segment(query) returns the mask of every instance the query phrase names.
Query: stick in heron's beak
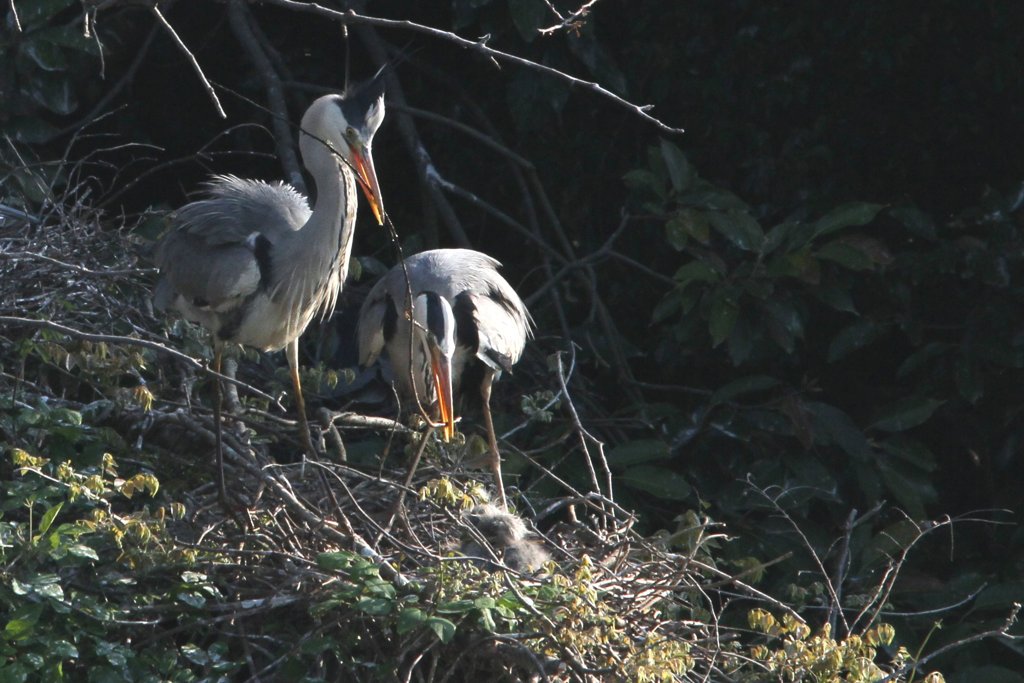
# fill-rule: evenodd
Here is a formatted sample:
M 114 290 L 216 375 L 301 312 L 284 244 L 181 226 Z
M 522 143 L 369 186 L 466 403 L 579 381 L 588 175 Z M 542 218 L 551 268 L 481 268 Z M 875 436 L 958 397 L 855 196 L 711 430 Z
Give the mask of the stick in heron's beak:
M 353 148 L 352 155 L 359 183 L 370 205 L 371 210 L 380 225 L 384 224 L 382 199 L 369 147 L 358 149 Z
M 443 437 L 446 442 L 450 442 L 455 435 L 455 419 L 454 414 L 451 375 L 451 359 L 435 346 L 430 344 L 431 362 L 440 415 L 440 420 L 443 424 Z

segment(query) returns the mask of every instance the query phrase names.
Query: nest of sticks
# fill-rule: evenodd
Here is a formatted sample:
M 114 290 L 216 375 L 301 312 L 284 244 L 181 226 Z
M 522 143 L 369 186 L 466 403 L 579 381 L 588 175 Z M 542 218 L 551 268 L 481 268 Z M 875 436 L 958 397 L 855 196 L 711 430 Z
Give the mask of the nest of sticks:
M 294 413 L 281 406 L 284 385 L 264 363 L 244 362 L 222 434 L 227 501 L 217 493 L 210 381 L 201 334 L 187 330 L 169 341 L 168 322 L 154 316 L 148 297 L 155 274 L 146 261 L 147 242 L 123 227 L 111 226 L 72 197 L 35 216 L 4 206 L 0 226 L 0 342 L 4 359 L 1 383 L 13 406 L 60 405 L 79 411 L 120 440 L 120 458 L 162 480 L 161 500 L 178 502 L 182 513 L 167 523 L 168 558 L 201 569 L 217 589 L 217 600 L 206 603 L 206 635 L 239 645 L 250 665 L 240 680 L 273 680 L 286 660 L 315 639 L 364 633 L 346 646 L 347 662 L 326 646 L 317 664 L 326 678 L 361 680 L 360 667 L 388 662 L 398 680 L 531 680 L 572 681 L 636 679 L 660 662 L 679 679 L 728 680 L 733 663 L 727 630 L 720 625 L 723 585 L 738 596 L 758 593 L 713 566 L 704 546 L 713 531 L 699 520 L 671 537 L 643 538 L 633 530 L 634 517 L 599 490 L 577 490 L 538 463 L 530 465 L 559 485 L 561 494 L 541 501 L 517 497 L 517 539 L 494 540 L 479 519 L 488 513 L 485 476 L 460 467 L 451 449 L 425 430 L 414 430 L 393 419 L 323 409 L 311 418 L 323 426 L 323 456 L 314 462 L 301 459 Z M 370 460 L 350 461 L 345 447 L 371 436 L 384 446 Z M 512 562 L 512 540 L 530 544 L 544 562 Z M 153 619 L 148 638 L 173 637 L 176 619 Z M 270 622 L 290 625 L 292 637 L 258 638 Z M 576 419 L 566 439 L 592 440 Z M 423 461 L 411 478 L 406 465 L 419 449 Z

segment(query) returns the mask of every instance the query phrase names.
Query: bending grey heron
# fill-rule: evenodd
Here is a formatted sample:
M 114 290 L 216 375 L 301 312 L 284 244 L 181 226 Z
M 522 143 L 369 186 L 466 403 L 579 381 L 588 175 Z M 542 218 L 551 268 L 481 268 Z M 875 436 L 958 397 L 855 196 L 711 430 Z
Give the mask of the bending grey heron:
M 368 366 L 386 349 L 394 371 L 398 395 L 415 406 L 417 401 L 427 407 L 436 407 L 445 440 L 450 440 L 455 430 L 453 395 L 460 393 L 467 376 L 477 374 L 489 447 L 489 460 L 503 509 L 507 507 L 501 474 L 501 463 L 489 405 L 492 382 L 518 361 L 532 332 L 532 320 L 521 298 L 497 270 L 500 262 L 480 252 L 464 249 L 436 249 L 411 256 L 403 261 L 408 274 L 408 288 L 402 264 L 395 266 L 374 286 L 360 310 L 358 332 L 360 364 Z M 409 290 L 412 296 L 412 325 L 405 314 Z
M 348 271 L 357 206 L 356 185 L 361 187 L 379 224 L 383 224 L 383 205 L 371 155 L 372 140 L 385 114 L 383 80 L 380 71 L 373 79 L 342 94 L 326 95 L 312 102 L 302 118 L 299 144 L 303 162 L 315 181 L 318 198 L 311 212 L 305 197 L 289 184 L 242 179 L 232 176 L 216 176 L 208 183 L 208 197 L 185 205 L 173 217 L 170 231 L 158 246 L 154 256 L 161 273 L 153 298 L 158 309 L 174 308 L 189 320 L 200 323 L 212 333 L 215 350 L 214 367 L 219 372 L 223 342 L 234 342 L 267 351 L 285 348 L 302 429 L 302 442 L 309 456 L 314 454 L 298 370 L 298 339 L 317 313 L 326 318 L 332 312 Z M 218 456 L 220 462 L 219 384 L 216 397 Z

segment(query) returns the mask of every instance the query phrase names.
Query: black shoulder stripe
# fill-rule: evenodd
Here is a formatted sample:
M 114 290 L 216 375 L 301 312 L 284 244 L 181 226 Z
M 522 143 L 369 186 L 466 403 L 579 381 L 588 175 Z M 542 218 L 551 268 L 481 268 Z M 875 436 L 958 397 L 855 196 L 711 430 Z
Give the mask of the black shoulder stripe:
M 269 289 L 273 273 L 270 251 L 272 246 L 271 242 L 261 234 L 255 238 L 254 245 L 254 255 L 256 259 L 260 277 L 259 287 L 264 290 Z
M 510 357 L 495 350 L 490 348 L 484 350 L 484 352 L 487 356 L 505 372 L 512 374 L 512 366 L 513 364 Z
M 398 318 L 398 314 L 394 301 L 390 295 L 385 294 L 385 310 L 383 322 L 383 335 L 385 343 L 389 342 L 393 337 L 396 331 Z
M 475 316 L 476 308 L 469 291 L 464 291 L 455 297 L 453 309 L 456 327 L 456 343 L 475 353 L 479 345 L 479 338 Z
M 514 316 L 518 314 L 518 309 L 498 288 L 492 285 L 487 292 L 487 297 L 496 302 L 510 314 Z

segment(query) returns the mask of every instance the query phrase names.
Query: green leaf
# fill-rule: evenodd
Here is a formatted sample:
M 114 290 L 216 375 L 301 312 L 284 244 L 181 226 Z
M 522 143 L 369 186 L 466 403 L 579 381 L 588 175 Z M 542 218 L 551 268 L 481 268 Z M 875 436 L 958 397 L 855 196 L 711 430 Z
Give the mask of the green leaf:
M 865 458 L 871 454 L 871 447 L 865 435 L 848 414 L 834 406 L 822 402 L 808 401 L 803 404 L 804 409 L 811 420 L 815 441 L 823 445 L 835 444 L 849 455 L 854 457 Z
M 38 532 L 34 538 L 34 543 L 38 543 L 39 539 L 48 532 L 56 516 L 60 511 L 63 506 L 63 501 L 50 508 L 45 512 L 40 521 L 39 525 Z
M 754 375 L 735 380 L 721 387 L 713 393 L 708 402 L 712 405 L 716 405 L 730 401 L 742 395 L 764 391 L 779 386 L 780 382 L 775 378 L 764 375 Z
M 490 633 L 496 632 L 497 628 L 493 616 L 493 609 L 488 608 L 480 609 L 480 619 L 481 627 L 486 631 Z
M 651 190 L 657 192 L 657 188 L 659 184 L 659 180 L 653 172 L 647 169 L 636 169 L 626 172 L 623 176 L 623 181 L 628 188 L 634 190 Z
M 204 595 L 194 592 L 183 592 L 176 596 L 177 600 L 182 603 L 199 610 L 205 606 L 207 601 Z
M 946 401 L 920 396 L 912 396 L 900 400 L 888 406 L 880 412 L 880 417 L 868 428 L 889 432 L 898 432 L 907 430 L 917 426 L 928 420 L 933 414 Z
M 673 277 L 683 288 L 692 282 L 716 282 L 721 279 L 721 275 L 719 271 L 706 262 L 695 260 L 679 268 L 676 272 Z
M 48 74 L 39 73 L 28 86 L 26 93 L 32 100 L 54 113 L 60 115 L 69 115 L 77 108 L 78 104 L 77 96 L 73 90 L 71 80 L 63 77 L 55 77 Z
M 764 302 L 761 307 L 766 319 L 769 335 L 786 353 L 793 353 L 795 346 L 795 341 L 804 337 L 803 319 L 799 311 L 789 300 L 780 298 L 773 298 Z
M 961 396 L 971 404 L 977 403 L 984 396 L 984 373 L 980 372 L 975 363 L 963 358 L 959 358 L 954 367 L 954 381 Z
M 715 291 L 712 298 L 709 320 L 709 331 L 715 348 L 728 338 L 736 323 L 739 313 L 739 303 L 735 291 L 730 288 L 722 287 Z
M 682 251 L 686 246 L 689 240 L 693 239 L 702 244 L 707 244 L 710 238 L 710 224 L 707 213 L 699 210 L 686 208 L 676 211 L 666 223 L 666 238 L 670 245 L 677 251 Z
M 814 225 L 813 237 L 817 237 L 832 233 L 848 227 L 864 225 L 874 220 L 883 205 L 863 202 L 855 202 L 842 205 L 834 209 L 817 221 Z
M 881 442 L 880 446 L 885 452 L 915 468 L 923 474 L 935 471 L 938 467 L 934 453 L 921 441 L 902 434 L 894 434 Z
M 670 182 L 674 191 L 681 192 L 689 188 L 693 179 L 693 169 L 683 152 L 674 144 L 663 138 L 659 141 L 663 159 L 669 175 Z
M 643 463 L 670 458 L 669 445 L 663 441 L 656 439 L 636 439 L 613 447 L 607 454 L 606 459 L 611 467 L 628 467 Z
M 842 359 L 854 352 L 871 344 L 880 337 L 885 328 L 878 325 L 873 321 L 864 319 L 856 321 L 839 332 L 830 344 L 827 357 L 829 363 L 833 363 Z
M 870 270 L 874 268 L 874 264 L 871 258 L 862 251 L 850 245 L 840 241 L 833 241 L 814 252 L 817 258 L 834 262 L 849 270 L 856 271 Z
M 6 640 L 23 640 L 32 634 L 35 626 L 42 612 L 43 608 L 42 604 L 30 604 L 17 609 L 5 626 L 4 635 Z
M 61 71 L 67 67 L 67 61 L 62 51 L 58 46 L 46 41 L 35 39 L 24 43 L 20 47 L 21 53 L 45 71 L 52 72 Z
M 764 234 L 762 228 L 755 218 L 745 211 L 731 210 L 723 212 L 713 212 L 708 215 L 709 222 L 717 231 L 741 249 L 748 251 L 757 251 L 764 245 Z
M 317 565 L 321 568 L 330 571 L 343 571 L 351 568 L 354 561 L 358 556 L 354 553 L 346 551 L 339 551 L 335 552 L 319 553 L 316 558 Z
M 435 634 L 442 643 L 449 643 L 454 636 L 456 631 L 456 625 L 449 620 L 441 617 L 432 616 L 428 618 L 427 625 Z
M 776 249 L 800 227 L 800 224 L 793 222 L 785 222 L 772 227 L 766 235 L 762 248 L 762 252 L 767 255 Z
M 924 519 L 926 515 L 926 504 L 933 502 L 937 499 L 937 493 L 931 481 L 916 470 L 906 471 L 907 467 L 901 467 L 895 462 L 888 458 L 879 458 L 878 463 L 878 470 L 886 489 L 912 519 Z
M 624 471 L 619 480 L 629 487 L 651 494 L 662 499 L 680 501 L 688 500 L 691 492 L 691 488 L 682 475 L 668 468 L 646 465 L 632 467 Z
M 660 323 L 664 322 L 678 311 L 679 311 L 683 302 L 685 293 L 683 287 L 677 286 L 672 289 L 663 296 L 655 306 L 651 315 L 653 323 Z
M 362 597 L 355 603 L 355 608 L 363 612 L 372 616 L 384 616 L 390 614 L 395 606 L 395 602 L 391 599 L 376 597 Z
M 467 599 L 452 601 L 441 603 L 437 608 L 437 612 L 444 614 L 465 614 L 470 612 L 476 608 L 473 600 Z
M 397 620 L 396 630 L 399 635 L 404 635 L 418 628 L 427 621 L 427 615 L 422 609 L 411 607 L 405 607 L 399 612 Z
M 837 285 L 823 285 L 813 289 L 812 294 L 823 303 L 836 310 L 843 312 L 857 314 L 858 312 L 853 302 L 849 288 Z
M 50 641 L 48 645 L 49 654 L 53 655 L 61 659 L 75 659 L 79 657 L 78 649 L 74 645 L 68 641 L 63 639 L 59 639 L 55 641 Z

